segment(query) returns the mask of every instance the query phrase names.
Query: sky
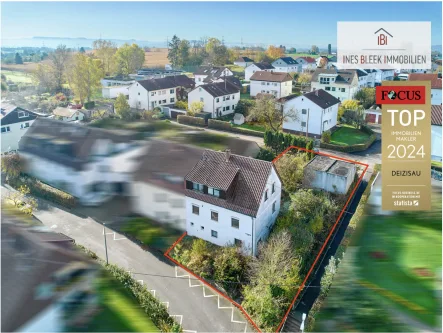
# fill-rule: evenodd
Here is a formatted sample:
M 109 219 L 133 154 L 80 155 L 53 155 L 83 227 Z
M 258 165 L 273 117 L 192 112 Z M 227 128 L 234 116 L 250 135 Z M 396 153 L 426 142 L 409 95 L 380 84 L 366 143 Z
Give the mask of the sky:
M 25 2 L 1 2 L 1 39 L 29 38 L 34 36 L 57 37 L 73 37 L 120 39 L 132 39 L 157 42 L 169 39 L 175 34 L 180 38 L 195 40 L 203 36 L 223 38 L 226 43 L 279 44 L 293 44 L 302 47 L 314 44 L 326 48 L 329 43 L 336 46 L 336 25 L 338 21 L 432 21 L 432 45 L 440 45 L 442 38 L 442 2 L 329 2 Z

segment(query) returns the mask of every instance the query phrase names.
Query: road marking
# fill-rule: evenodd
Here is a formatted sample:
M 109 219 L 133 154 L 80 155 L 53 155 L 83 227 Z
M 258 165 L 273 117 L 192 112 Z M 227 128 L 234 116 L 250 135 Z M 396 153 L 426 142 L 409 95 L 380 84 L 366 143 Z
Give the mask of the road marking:
M 180 321 L 179 324 L 182 325 L 183 317 L 183 315 L 169 315 L 172 317 L 180 317 Z
M 144 283 L 144 281 L 142 280 L 136 280 L 143 285 Z
M 114 239 L 115 241 L 119 240 L 123 240 L 128 239 L 124 237 L 118 238 L 116 238 L 116 234 L 114 231 Z
M 156 290 L 149 290 L 153 295 L 155 297 Z
M 166 302 L 162 302 L 160 303 L 166 304 L 166 308 L 169 309 L 169 303 L 167 300 Z

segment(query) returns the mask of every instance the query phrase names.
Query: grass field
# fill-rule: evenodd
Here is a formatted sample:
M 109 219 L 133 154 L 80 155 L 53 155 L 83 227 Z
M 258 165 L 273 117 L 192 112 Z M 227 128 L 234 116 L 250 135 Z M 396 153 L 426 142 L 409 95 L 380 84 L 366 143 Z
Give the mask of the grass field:
M 32 83 L 32 79 L 29 73 L 24 72 L 15 70 L 3 70 L 2 68 L 1 73 L 7 77 L 5 78 L 9 81 L 10 80 L 17 84 L 20 83 L 28 83 L 28 84 Z
M 93 332 L 159 332 L 158 328 L 156 327 L 148 316 L 139 306 L 136 299 L 118 282 L 110 277 L 106 275 L 97 280 L 98 292 L 101 298 L 100 304 L 102 311 L 92 319 L 84 331 Z M 75 328 L 77 332 L 80 329 Z
M 266 131 L 266 127 L 260 124 L 252 123 L 245 123 L 241 125 L 233 125 L 234 127 L 238 127 L 247 129 L 261 132 L 265 132 Z
M 343 146 L 365 143 L 369 139 L 369 135 L 355 128 L 346 126 L 342 126 L 332 134 L 331 139 L 331 144 Z
M 291 54 L 285 54 L 285 56 L 288 56 L 294 58 L 294 59 L 298 57 L 311 57 L 315 59 L 316 58 L 320 55 L 316 54 L 318 55 L 313 55 L 306 53 L 293 53 Z
M 167 48 L 152 48 L 149 52 L 145 52 L 145 61 L 143 65 L 143 67 L 164 67 L 164 65 L 170 63 L 169 59 L 167 58 L 168 52 Z
M 142 217 L 138 217 L 128 221 L 124 223 L 124 226 L 120 229 L 124 232 L 143 242 L 143 244 L 162 251 L 162 252 L 167 250 L 182 233 L 178 231 L 171 228 L 168 228 L 163 225 L 158 224 L 147 218 Z
M 442 236 L 442 226 L 441 222 L 442 202 L 441 190 L 432 192 L 432 211 L 420 212 L 402 212 L 392 216 L 368 217 L 363 224 L 363 230 L 360 238 L 358 257 L 359 277 L 369 282 L 387 290 L 396 295 L 423 309 L 423 312 L 415 310 L 400 302 L 388 301 L 397 308 L 429 325 L 436 325 L 437 315 L 441 313 L 439 307 L 436 288 L 441 288 Z M 370 256 L 373 251 L 384 253 L 385 259 L 377 259 Z M 418 269 L 427 272 L 427 274 L 419 273 Z

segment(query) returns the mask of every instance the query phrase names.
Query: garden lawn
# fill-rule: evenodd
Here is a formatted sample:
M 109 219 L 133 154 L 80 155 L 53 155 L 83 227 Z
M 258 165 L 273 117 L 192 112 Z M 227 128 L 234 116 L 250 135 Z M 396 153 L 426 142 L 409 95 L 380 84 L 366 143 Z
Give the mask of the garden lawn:
M 357 144 L 363 144 L 369 139 L 370 135 L 362 131 L 355 128 L 346 126 L 342 126 L 334 132 L 331 136 L 331 143 L 336 145 L 345 146 Z
M 238 127 L 247 129 L 256 131 L 263 132 L 263 134 L 266 130 L 265 126 L 260 124 L 252 123 L 245 123 L 241 125 L 233 125 L 234 127 Z
M 240 99 L 242 100 L 249 99 L 247 100 L 251 100 L 253 99 L 250 95 L 249 93 L 241 93 L 240 95 Z
M 435 167 L 442 168 L 442 162 L 435 161 L 431 161 L 431 165 Z
M 441 312 L 436 296 L 435 288 L 442 285 L 439 281 L 441 272 L 442 250 L 441 246 L 442 238 L 441 211 L 442 211 L 441 192 L 433 191 L 432 211 L 422 212 L 399 213 L 395 215 L 379 217 L 368 217 L 365 221 L 359 243 L 358 261 L 359 269 L 359 277 L 391 292 L 424 309 L 424 313 L 411 309 L 407 306 L 387 298 L 388 302 L 393 304 L 397 308 L 425 323 L 433 326 L 437 325 L 437 317 Z M 414 269 L 423 268 L 433 276 L 425 277 L 417 274 Z M 383 253 L 386 257 L 385 259 L 375 259 L 370 254 L 375 251 Z
M 28 83 L 28 84 L 32 83 L 32 79 L 30 74 L 28 73 L 17 71 L 6 70 L 2 70 L 1 73 L 6 76 L 6 79 L 12 81 L 17 84 L 20 83 Z
M 160 224 L 148 218 L 142 217 L 136 217 L 124 223 L 120 230 L 139 240 L 144 244 L 155 249 L 157 249 L 163 252 L 167 250 L 177 239 L 182 233 L 182 232 L 168 227 L 163 224 Z
M 106 275 L 98 279 L 97 284 L 97 288 L 101 298 L 101 304 L 102 311 L 94 317 L 85 329 L 85 331 L 94 332 L 159 332 L 159 329 L 156 327 L 148 316 L 139 306 L 136 299 L 117 281 Z

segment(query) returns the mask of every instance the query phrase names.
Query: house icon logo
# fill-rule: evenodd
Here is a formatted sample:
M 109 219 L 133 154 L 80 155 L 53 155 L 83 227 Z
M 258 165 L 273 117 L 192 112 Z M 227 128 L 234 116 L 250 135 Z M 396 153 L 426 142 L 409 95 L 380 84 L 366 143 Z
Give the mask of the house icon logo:
M 393 36 L 383 28 L 381 28 L 374 33 L 374 34 L 378 34 L 377 39 L 377 44 L 380 45 L 388 45 L 388 37 L 389 35 L 392 39 Z

